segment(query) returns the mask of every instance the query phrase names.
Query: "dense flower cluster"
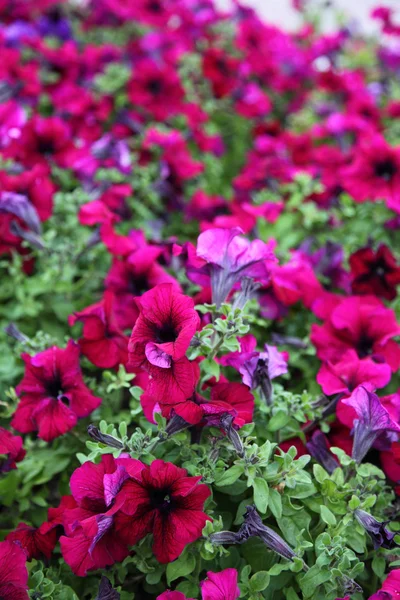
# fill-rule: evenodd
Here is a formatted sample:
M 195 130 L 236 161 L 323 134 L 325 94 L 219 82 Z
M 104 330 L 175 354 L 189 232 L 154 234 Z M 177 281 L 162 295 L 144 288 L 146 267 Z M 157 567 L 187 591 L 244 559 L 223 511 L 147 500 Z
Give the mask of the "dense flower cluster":
M 317 25 L 318 0 L 292 0 L 303 25 L 290 33 L 261 20 L 255 11 L 236 0 L 224 11 L 212 0 L 0 0 L 0 502 L 0 600 L 123 600 L 153 598 L 160 600 L 272 600 L 395 600 L 400 594 L 400 338 L 400 100 L 400 30 L 393 10 L 379 5 L 371 15 L 382 35 L 379 39 L 357 33 L 351 24 L 326 35 Z

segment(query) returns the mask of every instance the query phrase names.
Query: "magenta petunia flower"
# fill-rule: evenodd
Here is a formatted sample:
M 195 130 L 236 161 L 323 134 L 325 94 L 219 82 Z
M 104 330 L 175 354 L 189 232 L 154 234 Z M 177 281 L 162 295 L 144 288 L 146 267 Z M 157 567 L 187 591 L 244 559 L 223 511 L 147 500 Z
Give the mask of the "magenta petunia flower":
M 177 394 L 176 401 L 183 400 L 190 396 L 194 389 L 195 371 L 193 366 L 185 355 L 190 343 L 200 323 L 198 315 L 194 308 L 194 303 L 192 299 L 177 291 L 173 284 L 161 284 L 139 297 L 136 301 L 139 311 L 139 316 L 132 331 L 129 346 L 129 364 L 134 367 L 143 367 L 152 377 L 150 394 L 155 395 L 157 399 L 165 397 L 172 397 Z
M 269 282 L 272 265 L 276 264 L 276 259 L 273 253 L 273 242 L 267 244 L 259 240 L 249 241 L 241 235 L 243 231 L 239 228 L 231 229 L 209 229 L 199 235 L 197 246 L 197 256 L 208 263 L 208 272 L 211 282 L 213 301 L 218 307 L 225 301 L 233 286 L 246 276 L 265 283 Z
M 237 584 L 238 578 L 238 573 L 236 569 L 228 568 L 218 573 L 207 571 L 207 579 L 200 582 L 201 593 L 202 595 L 202 600 L 236 600 L 240 595 L 240 591 Z
M 134 107 L 139 107 L 144 110 L 154 119 L 161 121 L 179 112 L 179 107 L 183 104 L 184 92 L 178 75 L 174 68 L 170 65 L 161 65 L 151 60 L 146 59 L 138 63 L 134 70 L 133 76 L 128 86 L 128 91 L 129 99 Z
M 362 248 L 350 256 L 349 261 L 351 269 L 352 281 L 352 289 L 355 294 L 374 294 L 379 297 L 389 300 L 393 300 L 397 295 L 396 288 L 400 283 L 400 267 L 397 263 L 395 258 L 388 247 L 381 243 L 376 252 L 370 247 Z
M 19 523 L 16 529 L 6 536 L 7 540 L 18 543 L 22 548 L 26 554 L 28 562 L 34 559 L 40 560 L 44 558 L 49 559 L 53 551 L 57 541 L 57 532 L 55 528 L 49 528 L 47 523 L 45 523 L 38 528 L 30 526 L 25 523 Z
M 0 459 L 0 473 L 4 473 L 17 468 L 16 463 L 22 461 L 25 456 L 26 452 L 23 446 L 23 439 L 19 436 L 15 436 L 9 431 L 1 427 L 0 428 L 0 454 L 3 458 Z
M 72 429 L 79 419 L 87 416 L 100 405 L 101 399 L 94 396 L 84 383 L 79 363 L 79 346 L 70 340 L 66 348 L 62 349 L 55 346 L 33 356 L 25 353 L 21 355 L 25 363 L 25 375 L 16 390 L 21 399 L 14 414 L 11 424 L 16 430 L 25 433 L 37 431 L 39 436 L 46 441 L 50 441 Z
M 360 359 L 371 357 L 376 363 L 388 363 L 394 373 L 400 366 L 400 347 L 392 338 L 400 334 L 400 327 L 396 320 L 394 311 L 385 307 L 378 299 L 372 296 L 359 297 L 353 296 L 341 300 L 333 309 L 323 325 L 312 325 L 311 340 L 317 349 L 317 356 L 322 360 L 337 361 L 341 360 L 343 353 L 349 349 L 355 350 Z
M 204 503 L 211 493 L 207 485 L 198 483 L 201 477 L 188 477 L 186 470 L 160 460 L 154 460 L 150 466 L 145 466 L 135 475 L 128 478 L 123 484 L 116 498 L 116 502 L 121 508 L 115 516 L 115 524 L 118 539 L 132 546 L 149 533 L 153 533 L 153 553 L 159 562 L 166 563 L 175 560 L 182 552 L 186 545 L 198 539 L 207 521 L 211 519 L 203 511 Z
M 4 541 L 0 543 L 0 598 L 11 600 L 29 600 L 29 596 L 27 591 L 28 587 L 28 573 L 26 567 L 26 555 L 22 548 L 17 544 L 10 541 Z
M 376 441 L 385 442 L 390 446 L 390 443 L 398 439 L 400 431 L 400 426 L 391 416 L 375 393 L 371 392 L 363 386 L 358 386 L 349 397 L 341 401 L 342 403 L 354 408 L 358 418 L 354 420 L 353 427 L 354 438 L 352 456 L 359 464 L 371 447 Z
M 325 394 L 330 395 L 341 393 L 348 394 L 360 385 L 373 389 L 377 389 L 385 387 L 389 382 L 391 378 L 391 371 L 390 366 L 386 363 L 379 363 L 368 357 L 360 359 L 355 350 L 347 350 L 342 356 L 341 360 L 337 362 L 326 361 L 321 367 L 317 375 L 317 381 Z
M 118 327 L 114 310 L 115 297 L 111 291 L 106 291 L 103 298 L 99 303 L 89 306 L 80 312 L 70 316 L 69 321 L 71 326 L 80 320 L 83 324 L 83 329 L 82 336 L 78 341 L 82 354 L 86 356 L 94 365 L 103 369 L 116 367 L 120 364 L 126 364 L 128 356 L 127 349 L 128 343 L 128 339 Z
M 352 163 L 342 171 L 343 188 L 358 202 L 363 202 L 369 200 L 385 200 L 389 208 L 400 213 L 400 147 L 391 147 L 380 134 L 367 135 L 354 149 Z
M 115 500 L 117 494 L 122 484 L 125 479 L 138 473 L 144 466 L 137 460 L 121 457 L 115 460 L 111 455 L 103 455 L 101 463 L 97 465 L 87 461 L 73 473 L 70 482 L 72 496 L 76 504 L 75 508 L 66 507 L 60 515 L 64 526 L 65 535 L 60 538 L 61 549 L 64 559 L 76 575 L 85 576 L 87 571 L 105 567 L 123 560 L 129 553 L 127 546 L 116 533 L 115 526 L 115 515 L 119 507 Z

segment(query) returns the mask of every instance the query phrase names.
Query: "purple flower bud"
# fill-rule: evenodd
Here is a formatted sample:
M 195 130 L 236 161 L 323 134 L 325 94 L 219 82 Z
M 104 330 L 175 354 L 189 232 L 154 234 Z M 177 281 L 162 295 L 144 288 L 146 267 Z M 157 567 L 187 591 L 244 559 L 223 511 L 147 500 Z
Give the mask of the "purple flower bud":
M 286 345 L 291 346 L 298 349 L 306 349 L 308 346 L 307 342 L 305 342 L 299 338 L 292 336 L 288 336 L 278 333 L 272 333 L 271 336 L 273 342 L 278 345 Z
M 25 343 L 29 342 L 29 338 L 22 333 L 14 323 L 10 323 L 9 325 L 4 328 L 5 333 L 16 340 L 20 342 L 25 344 Z
M 234 447 L 237 453 L 240 457 L 244 457 L 244 450 L 242 441 L 239 435 L 237 430 L 233 426 L 234 417 L 228 413 L 224 413 L 220 418 L 220 425 L 223 430 Z
M 376 394 L 369 391 L 364 386 L 358 386 L 353 392 L 349 398 L 343 400 L 343 403 L 355 409 L 358 417 L 354 422 L 354 438 L 352 456 L 357 463 L 360 463 L 371 447 L 378 440 L 388 445 L 392 442 L 397 440 L 400 431 L 400 427 L 391 417 L 387 410 L 384 408 Z
M 5 213 L 12 214 L 21 219 L 35 234 L 40 234 L 41 230 L 41 224 L 36 210 L 25 195 L 18 194 L 13 192 L 0 192 L 0 214 Z
M 41 237 L 31 231 L 22 228 L 17 221 L 12 221 L 10 225 L 10 229 L 11 233 L 17 236 L 28 242 L 31 246 L 41 250 L 45 249 L 46 246 Z
M 171 413 L 171 417 L 165 429 L 165 432 L 168 438 L 173 435 L 190 427 L 190 424 L 172 410 Z
M 305 445 L 310 453 L 324 468 L 330 474 L 339 466 L 337 462 L 331 453 L 329 449 L 326 437 L 321 431 L 318 430 L 313 433 L 311 440 Z
M 101 579 L 99 587 L 98 594 L 94 600 L 120 600 L 120 594 L 112 587 L 111 583 L 108 578 L 103 575 Z
M 385 527 L 387 522 L 379 522 L 370 514 L 360 509 L 355 509 L 354 515 L 357 520 L 364 528 L 371 538 L 373 543 L 374 549 L 381 547 L 388 549 L 390 549 L 397 546 L 393 539 L 395 534 Z
M 210 539 L 211 543 L 216 545 L 235 544 L 241 544 L 247 541 L 248 537 L 244 531 L 238 530 L 240 531 L 236 533 L 228 531 L 223 531 L 211 534 Z
M 110 447 L 118 449 L 122 449 L 124 446 L 121 441 L 110 435 L 101 433 L 98 428 L 91 424 L 88 426 L 87 431 L 91 438 L 98 442 L 106 445 Z
M 259 537 L 264 542 L 267 547 L 288 560 L 292 560 L 296 555 L 292 548 L 273 530 L 263 524 L 262 520 L 254 506 L 246 506 L 247 511 L 245 515 L 245 521 L 244 525 L 249 535 Z

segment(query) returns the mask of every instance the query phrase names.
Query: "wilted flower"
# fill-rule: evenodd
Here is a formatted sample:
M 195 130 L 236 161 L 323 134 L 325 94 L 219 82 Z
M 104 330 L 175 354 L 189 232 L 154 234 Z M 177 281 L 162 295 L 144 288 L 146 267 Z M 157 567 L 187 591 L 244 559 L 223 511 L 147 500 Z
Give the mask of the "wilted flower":
M 263 524 L 262 520 L 254 506 L 246 506 L 245 520 L 242 526 L 249 536 L 256 536 L 260 538 L 270 550 L 289 560 L 293 560 L 296 555 L 292 548 L 272 529 Z
M 398 546 L 394 541 L 395 534 L 386 528 L 386 523 L 377 521 L 373 516 L 361 509 L 356 509 L 354 514 L 357 520 L 363 527 L 372 539 L 374 549 L 381 547 L 388 549 Z
M 328 442 L 326 436 L 319 430 L 314 432 L 312 436 L 310 441 L 306 443 L 307 449 L 310 453 L 325 469 L 330 474 L 339 466 L 337 462 L 334 457 L 329 450 Z
M 113 588 L 111 583 L 109 579 L 103 575 L 102 575 L 99 587 L 98 594 L 94 600 L 120 600 L 120 594 Z
M 388 411 L 384 408 L 376 394 L 367 390 L 364 386 L 358 386 L 353 392 L 349 398 L 342 400 L 343 404 L 347 405 L 355 409 L 358 418 L 354 422 L 354 438 L 352 455 L 356 462 L 360 463 L 371 447 L 378 438 L 389 442 L 397 440 L 400 431 L 400 427 L 391 417 Z

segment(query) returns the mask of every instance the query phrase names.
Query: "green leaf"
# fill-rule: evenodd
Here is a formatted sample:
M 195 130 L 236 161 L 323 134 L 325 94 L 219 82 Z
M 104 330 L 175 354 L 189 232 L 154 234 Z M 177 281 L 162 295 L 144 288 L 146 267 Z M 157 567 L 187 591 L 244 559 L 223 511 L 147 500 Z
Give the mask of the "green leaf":
M 266 589 L 268 585 L 270 580 L 270 574 L 266 571 L 259 571 L 252 576 L 249 581 L 249 587 L 252 592 L 261 592 Z
M 268 430 L 272 432 L 278 431 L 279 430 L 286 426 L 289 421 L 290 421 L 290 415 L 285 412 L 281 410 L 274 415 L 272 417 L 268 423 Z
M 192 573 L 195 568 L 196 564 L 196 560 L 194 555 L 186 550 L 176 561 L 168 564 L 166 571 L 167 582 L 169 586 L 173 581 L 181 577 L 184 577 Z
M 235 465 L 226 470 L 217 480 L 216 478 L 215 484 L 220 487 L 231 485 L 237 481 L 243 473 L 244 469 L 242 465 Z
M 267 509 L 268 505 L 269 493 L 269 489 L 267 484 L 265 480 L 259 477 L 256 477 L 253 484 L 254 496 L 254 502 L 258 511 L 265 513 Z
M 354 495 L 353 495 L 350 501 L 349 502 L 349 507 L 352 511 L 353 510 L 357 509 L 360 505 L 360 501 L 358 497 Z
M 270 509 L 272 513 L 276 519 L 280 519 L 282 516 L 282 500 L 281 496 L 278 491 L 273 488 L 272 487 L 269 491 L 269 499 L 268 504 Z
M 318 565 L 314 565 L 305 575 L 300 582 L 300 586 L 304 596 L 304 598 L 312 598 L 316 596 L 316 589 L 322 584 L 331 579 L 332 575 L 331 571 L 325 568 L 321 569 Z
M 335 526 L 336 524 L 336 519 L 334 515 L 325 505 L 321 505 L 320 509 L 321 519 L 327 524 L 331 526 Z
M 216 360 L 211 358 L 207 358 L 200 363 L 202 371 L 203 372 L 212 377 L 215 377 L 218 382 L 220 375 L 220 366 L 218 362 L 216 362 Z
M 386 561 L 384 557 L 382 556 L 375 555 L 373 558 L 372 563 L 372 568 L 375 574 L 381 579 L 384 577 L 386 568 Z

